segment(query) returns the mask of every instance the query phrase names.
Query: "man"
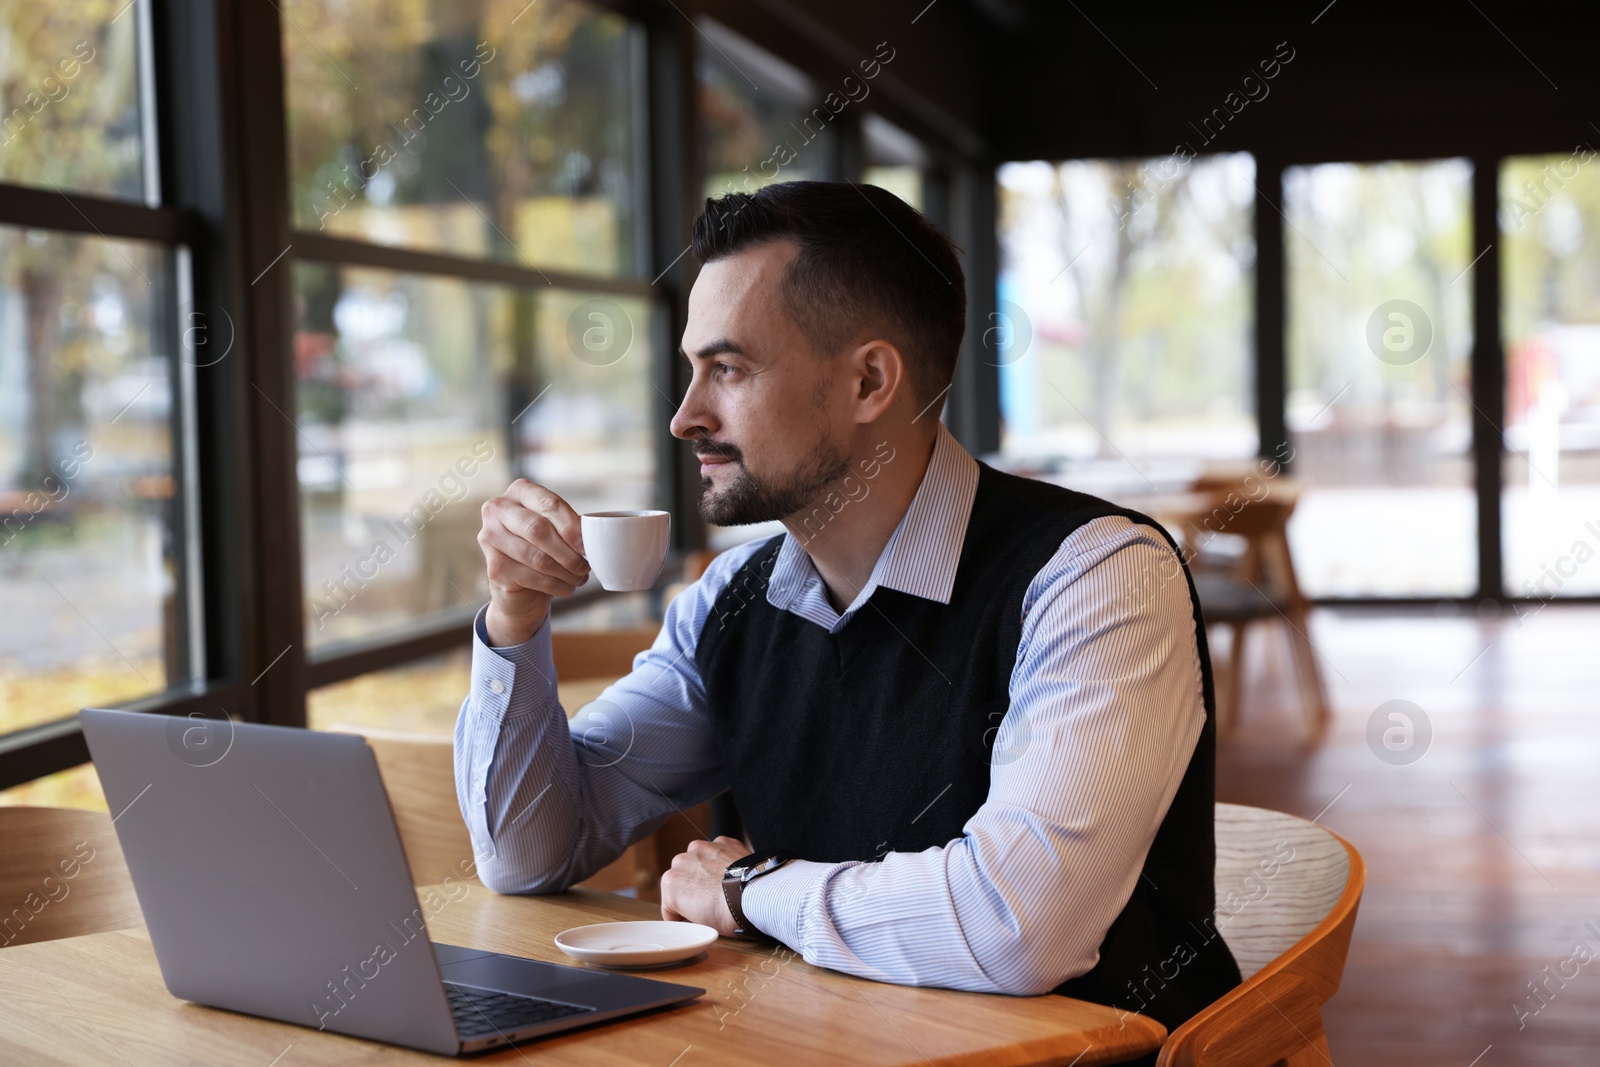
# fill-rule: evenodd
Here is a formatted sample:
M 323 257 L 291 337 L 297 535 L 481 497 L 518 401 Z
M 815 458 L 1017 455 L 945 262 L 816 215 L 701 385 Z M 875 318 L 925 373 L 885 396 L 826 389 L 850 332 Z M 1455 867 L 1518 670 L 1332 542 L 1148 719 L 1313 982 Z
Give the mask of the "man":
M 873 186 L 792 181 L 707 202 L 692 244 L 704 265 L 692 290 L 682 348 L 693 378 L 670 427 L 701 458 L 701 515 L 718 526 L 782 520 L 788 534 L 726 551 L 670 605 L 655 645 L 569 725 L 556 699 L 547 614 L 551 597 L 569 595 L 587 579 L 579 516 L 553 492 L 521 479 L 485 506 L 481 535 L 493 599 L 477 620 L 472 685 L 456 728 L 458 791 L 485 884 L 501 893 L 555 893 L 595 872 L 678 810 L 731 791 L 751 845 L 726 837 L 692 843 L 661 880 L 663 916 L 781 940 L 812 963 L 884 981 L 1016 994 L 1059 992 L 1147 1013 L 1173 1027 L 1240 981 L 1213 923 L 1213 742 L 1211 672 L 1186 573 L 1165 533 L 1144 517 L 1068 490 L 1003 474 L 973 460 L 938 420 L 965 326 L 964 278 L 949 240 L 904 202 Z M 754 875 L 723 884 L 730 865 Z

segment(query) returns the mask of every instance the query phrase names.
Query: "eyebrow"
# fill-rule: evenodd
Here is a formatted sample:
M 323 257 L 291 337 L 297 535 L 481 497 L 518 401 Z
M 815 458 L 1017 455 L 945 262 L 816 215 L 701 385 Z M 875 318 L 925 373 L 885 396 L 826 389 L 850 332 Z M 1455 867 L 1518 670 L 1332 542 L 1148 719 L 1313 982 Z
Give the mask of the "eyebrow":
M 687 352 L 680 346 L 678 350 L 680 356 L 687 358 L 704 360 L 723 354 L 732 354 L 741 356 L 748 359 L 752 358 L 748 352 L 734 341 L 725 338 L 713 341 L 701 347 L 691 354 Z

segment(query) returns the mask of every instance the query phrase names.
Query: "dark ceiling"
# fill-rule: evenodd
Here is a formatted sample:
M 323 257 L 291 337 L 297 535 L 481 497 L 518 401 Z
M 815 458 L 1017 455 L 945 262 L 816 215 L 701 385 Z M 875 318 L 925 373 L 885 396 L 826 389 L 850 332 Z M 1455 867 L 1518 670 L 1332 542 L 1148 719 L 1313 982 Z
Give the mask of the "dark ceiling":
M 1356 0 L 1182 4 L 1153 0 L 699 0 L 698 10 L 722 20 L 830 85 L 884 41 L 897 55 L 877 82 L 872 108 L 933 142 L 942 142 L 973 158 L 994 160 L 1162 155 L 1185 145 L 1197 152 L 1246 150 L 1282 161 L 1361 160 L 1568 151 L 1585 139 L 1600 147 L 1600 4 L 1592 0 L 1417 0 L 1399 3 Z
M 1600 41 L 1600 4 L 1568 2 L 1509 3 L 1505 0 L 1429 0 L 1402 4 L 1359 0 L 1297 0 L 1293 3 L 1172 4 L 1070 0 L 964 0 L 986 23 L 986 135 L 1000 159 L 1162 154 L 1185 144 L 1198 151 L 1246 150 L 1287 159 L 1365 159 L 1569 150 L 1580 141 L 1600 142 L 1600 80 L 1595 53 Z M 1261 76 L 1275 56 L 1292 56 L 1269 81 Z

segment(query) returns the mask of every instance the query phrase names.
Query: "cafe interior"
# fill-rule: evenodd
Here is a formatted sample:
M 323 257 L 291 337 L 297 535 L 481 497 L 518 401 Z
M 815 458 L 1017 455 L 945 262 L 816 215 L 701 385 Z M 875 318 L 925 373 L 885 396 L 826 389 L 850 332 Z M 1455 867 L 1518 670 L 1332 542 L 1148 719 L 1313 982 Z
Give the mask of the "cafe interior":
M 1217 921 L 1246 981 L 1179 1028 L 1062 996 L 1022 998 L 876 982 L 725 938 L 663 979 L 706 988 L 701 1001 L 492 1053 L 510 1063 L 1115 1063 L 1486 1067 L 1596 1063 L 1600 1025 L 1600 821 L 1594 637 L 1600 615 L 1600 13 L 1579 3 L 1448 0 L 1144 5 L 1034 0 L 205 0 L 7 4 L 0 15 L 0 1057 L 13 1064 L 422 1062 L 427 1053 L 197 1005 L 165 989 L 145 921 L 153 889 L 130 878 L 128 800 L 101 783 L 78 713 L 84 708 L 355 735 L 372 751 L 433 936 L 567 964 L 551 936 L 583 921 L 660 919 L 661 877 L 690 842 L 738 828 L 727 797 L 678 811 L 577 888 L 551 898 L 496 895 L 472 876 L 451 737 L 472 681 L 473 618 L 487 600 L 481 506 L 520 477 L 550 488 L 579 511 L 666 510 L 671 545 L 650 589 L 608 592 L 593 581 L 550 607 L 556 686 L 569 716 L 603 697 L 719 554 L 783 526 L 712 526 L 700 517 L 695 457 L 668 429 L 692 370 L 678 350 L 699 265 L 688 241 L 708 198 L 798 179 L 881 186 L 950 235 L 967 281 L 967 327 L 953 381 L 935 407 L 950 434 L 984 464 L 1139 509 L 1175 536 L 1194 580 L 1215 681 Z

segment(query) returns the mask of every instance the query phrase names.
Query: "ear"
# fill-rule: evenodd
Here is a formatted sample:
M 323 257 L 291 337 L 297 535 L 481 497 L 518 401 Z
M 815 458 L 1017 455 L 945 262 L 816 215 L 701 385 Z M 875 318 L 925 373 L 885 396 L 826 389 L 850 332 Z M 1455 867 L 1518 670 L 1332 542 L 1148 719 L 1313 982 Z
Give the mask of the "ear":
M 854 388 L 855 420 L 858 424 L 870 424 L 881 418 L 901 395 L 907 393 L 910 387 L 903 356 L 895 345 L 882 339 L 874 339 L 858 345 L 848 356 L 848 365 Z

